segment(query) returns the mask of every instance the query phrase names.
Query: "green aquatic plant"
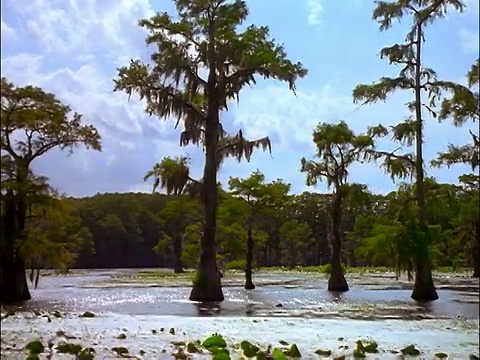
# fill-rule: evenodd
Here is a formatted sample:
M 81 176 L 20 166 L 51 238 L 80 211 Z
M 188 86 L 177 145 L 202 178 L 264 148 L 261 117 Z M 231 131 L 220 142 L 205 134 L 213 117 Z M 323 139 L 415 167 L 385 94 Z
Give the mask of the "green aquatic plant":
M 287 360 L 287 357 L 282 350 L 278 348 L 274 348 L 272 352 L 272 358 L 275 360 Z
M 42 353 L 45 351 L 45 347 L 40 340 L 37 339 L 30 342 L 25 346 L 25 349 L 29 351 L 31 355 L 37 355 Z
M 89 311 L 85 311 L 84 313 L 79 316 L 79 317 L 86 318 L 92 318 L 96 316 L 95 314 Z
M 286 356 L 293 358 L 300 358 L 301 356 L 301 354 L 299 350 L 297 345 L 296 344 L 292 344 L 289 349 L 284 352 Z
M 411 344 L 400 350 L 403 355 L 413 356 L 417 356 L 420 355 L 420 351 L 412 344 Z
M 331 350 L 325 350 L 319 349 L 315 351 L 315 354 L 322 356 L 327 356 L 327 357 L 331 356 L 332 352 Z
M 198 343 L 193 342 L 188 342 L 187 347 L 187 351 L 190 353 L 197 353 L 201 352 L 201 350 Z
M 124 347 L 113 347 L 112 346 L 111 351 L 121 356 L 124 356 L 129 354 L 129 352 L 128 348 Z
M 84 348 L 79 352 L 77 356 L 77 360 L 93 360 L 95 357 L 95 350 L 92 348 Z
M 220 335 L 216 333 L 215 333 L 203 341 L 202 346 L 208 350 L 215 347 L 220 348 L 225 348 L 227 345 L 225 339 Z
M 78 344 L 62 342 L 59 342 L 56 347 L 56 351 L 59 353 L 75 355 L 77 355 L 82 351 L 83 347 L 82 345 Z
M 255 357 L 260 349 L 259 347 L 253 344 L 248 341 L 242 341 L 240 344 L 240 348 L 242 349 L 244 356 L 248 358 L 253 357 Z
M 364 341 L 362 340 L 358 340 L 356 343 L 356 349 L 365 353 L 378 353 L 378 344 L 374 341 L 368 340 Z

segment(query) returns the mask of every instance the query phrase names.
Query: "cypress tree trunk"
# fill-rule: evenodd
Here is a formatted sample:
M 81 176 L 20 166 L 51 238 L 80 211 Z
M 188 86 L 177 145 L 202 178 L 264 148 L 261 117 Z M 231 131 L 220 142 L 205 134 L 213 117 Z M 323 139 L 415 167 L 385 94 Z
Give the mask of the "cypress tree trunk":
M 25 224 L 25 216 L 26 206 L 20 203 L 11 190 L 4 196 L 5 212 L 2 217 L 1 261 L 0 270 L 0 303 L 6 304 L 30 300 L 31 298 L 26 278 L 26 274 L 24 262 L 14 247 L 15 240 L 20 238 L 20 234 L 23 232 Z M 23 216 L 18 211 L 24 209 Z
M 331 238 L 331 270 L 328 282 L 328 291 L 337 292 L 344 292 L 349 290 L 341 265 L 341 238 L 340 234 L 341 216 L 341 198 L 339 194 L 335 194 L 332 206 L 332 215 Z
M 208 104 L 207 117 L 205 127 L 205 164 L 203 178 L 203 202 L 205 218 L 201 246 L 200 258 L 196 276 L 190 296 L 190 300 L 206 302 L 223 301 L 224 297 L 221 284 L 221 277 L 217 266 L 216 257 L 216 220 L 218 191 L 217 184 L 217 168 L 218 164 L 217 157 L 217 151 L 219 136 L 220 125 L 219 118 L 219 111 L 220 107 L 218 98 L 216 54 L 215 43 L 215 17 L 211 15 L 209 27 L 208 58 L 209 62 L 208 91 Z
M 250 224 L 249 223 L 247 234 L 247 245 L 246 258 L 245 281 L 245 289 L 250 290 L 255 289 L 255 285 L 253 284 L 252 277 L 252 268 L 253 256 L 254 242 L 252 234 L 252 229 Z
M 424 182 L 423 157 L 423 124 L 421 106 L 422 106 L 421 93 L 421 54 L 422 32 L 422 23 L 417 24 L 416 42 L 415 77 L 415 94 L 416 132 L 416 198 L 420 213 L 419 221 L 421 229 L 425 234 L 428 230 L 426 222 L 426 212 Z M 433 281 L 428 250 L 424 248 L 422 252 L 422 256 L 417 258 L 414 288 L 412 293 L 411 298 L 418 301 L 428 301 L 437 300 L 438 296 Z M 429 247 L 424 238 L 421 247 Z
M 200 258 L 196 276 L 190 296 L 190 300 L 204 302 L 223 301 L 224 297 L 221 285 L 221 280 L 216 261 L 216 222 L 217 200 L 217 159 L 216 152 L 217 148 L 218 126 L 218 120 L 212 125 L 207 125 L 206 130 L 206 160 L 204 172 L 204 198 L 203 200 L 205 219 L 201 244 Z
M 2 254 L 1 276 L 0 283 L 0 303 L 4 304 L 8 304 L 26 301 L 30 300 L 31 298 L 26 278 L 26 274 L 24 262 L 19 255 L 11 251 L 7 251 Z

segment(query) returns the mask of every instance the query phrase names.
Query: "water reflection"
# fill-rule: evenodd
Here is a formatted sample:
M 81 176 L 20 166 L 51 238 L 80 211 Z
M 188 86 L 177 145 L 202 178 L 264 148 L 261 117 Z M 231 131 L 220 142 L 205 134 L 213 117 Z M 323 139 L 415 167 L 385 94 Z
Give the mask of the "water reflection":
M 328 296 L 327 297 L 328 299 L 334 303 L 340 303 L 344 302 L 343 295 L 346 293 L 338 292 L 329 292 L 327 291 Z
M 197 309 L 197 314 L 200 316 L 219 316 L 221 312 L 221 307 L 220 303 L 208 303 L 194 302 L 194 305 Z

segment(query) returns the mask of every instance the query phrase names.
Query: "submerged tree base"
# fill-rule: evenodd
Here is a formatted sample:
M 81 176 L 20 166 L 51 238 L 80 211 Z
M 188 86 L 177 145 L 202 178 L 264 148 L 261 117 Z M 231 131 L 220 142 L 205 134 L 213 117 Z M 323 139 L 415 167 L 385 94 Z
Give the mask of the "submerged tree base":
M 256 288 L 254 284 L 252 283 L 254 282 L 246 282 L 244 286 L 245 289 L 248 290 L 252 290 Z
M 224 296 L 222 290 L 220 273 L 218 270 L 215 262 L 209 266 L 204 266 L 200 265 L 194 280 L 192 289 L 189 298 L 191 301 L 206 302 L 219 302 L 224 300 Z
M 5 264 L 2 269 L 0 285 L 0 304 L 9 304 L 27 301 L 31 299 L 26 277 L 25 269 L 23 261 L 17 258 L 11 266 Z
M 336 273 L 332 272 L 329 278 L 328 283 L 328 291 L 335 292 L 344 292 L 349 291 L 349 287 L 347 282 L 343 273 L 344 272 L 340 270 L 340 272 Z
M 414 288 L 411 297 L 413 300 L 420 301 L 431 301 L 438 300 L 438 295 L 435 288 L 433 281 L 431 269 L 429 267 L 422 264 L 417 266 L 415 275 L 415 279 Z

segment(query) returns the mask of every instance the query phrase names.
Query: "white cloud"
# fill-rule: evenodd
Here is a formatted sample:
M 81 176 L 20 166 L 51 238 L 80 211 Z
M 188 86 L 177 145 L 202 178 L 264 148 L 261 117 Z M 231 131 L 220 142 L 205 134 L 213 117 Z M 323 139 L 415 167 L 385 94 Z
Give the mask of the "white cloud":
M 10 42 L 16 39 L 16 35 L 14 30 L 9 24 L 5 22 L 3 18 L 3 13 L 1 16 L 1 21 L 0 25 L 1 31 L 1 42 L 3 45 L 6 41 Z
M 279 137 L 280 146 L 286 147 L 301 143 L 305 144 L 311 142 L 312 129 L 320 122 L 338 121 L 349 112 L 355 109 L 350 96 L 345 94 L 336 94 L 331 85 L 326 85 L 318 91 L 306 91 L 298 90 L 296 96 L 290 91 L 286 85 L 277 85 L 254 90 L 247 90 L 240 95 L 240 106 L 231 109 L 234 119 L 234 124 L 239 127 L 244 127 L 251 138 L 256 138 L 268 135 Z
M 323 11 L 323 7 L 319 0 L 307 0 L 308 16 L 307 20 L 308 24 L 313 25 L 317 25 L 321 23 L 320 16 Z
M 110 4 L 91 0 L 81 2 L 73 0 L 63 2 L 40 0 L 30 2 L 6 0 L 2 2 L 2 15 L 9 19 L 18 18 L 20 26 L 14 27 L 9 23 L 8 31 L 23 39 L 20 53 L 13 43 L 7 53 L 15 55 L 1 56 L 2 74 L 17 85 L 33 84 L 57 95 L 59 99 L 81 114 L 86 123 L 93 123 L 99 130 L 102 136 L 103 149 L 102 153 L 78 149 L 69 157 L 59 151 L 53 151 L 35 163 L 35 170 L 49 177 L 53 185 L 73 195 L 83 195 L 105 191 L 126 191 L 136 184 L 141 184 L 144 173 L 162 156 L 180 153 L 177 134 L 171 129 L 173 125 L 147 116 L 143 110 L 143 104 L 136 100 L 128 101 L 125 94 L 113 92 L 113 80 L 117 66 L 127 64 L 126 56 L 137 57 L 143 47 L 144 32 L 137 25 L 138 19 L 154 13 L 147 0 L 106 1 Z M 110 59 L 122 59 L 122 64 L 112 64 Z M 2 19 L 2 37 L 6 35 Z

